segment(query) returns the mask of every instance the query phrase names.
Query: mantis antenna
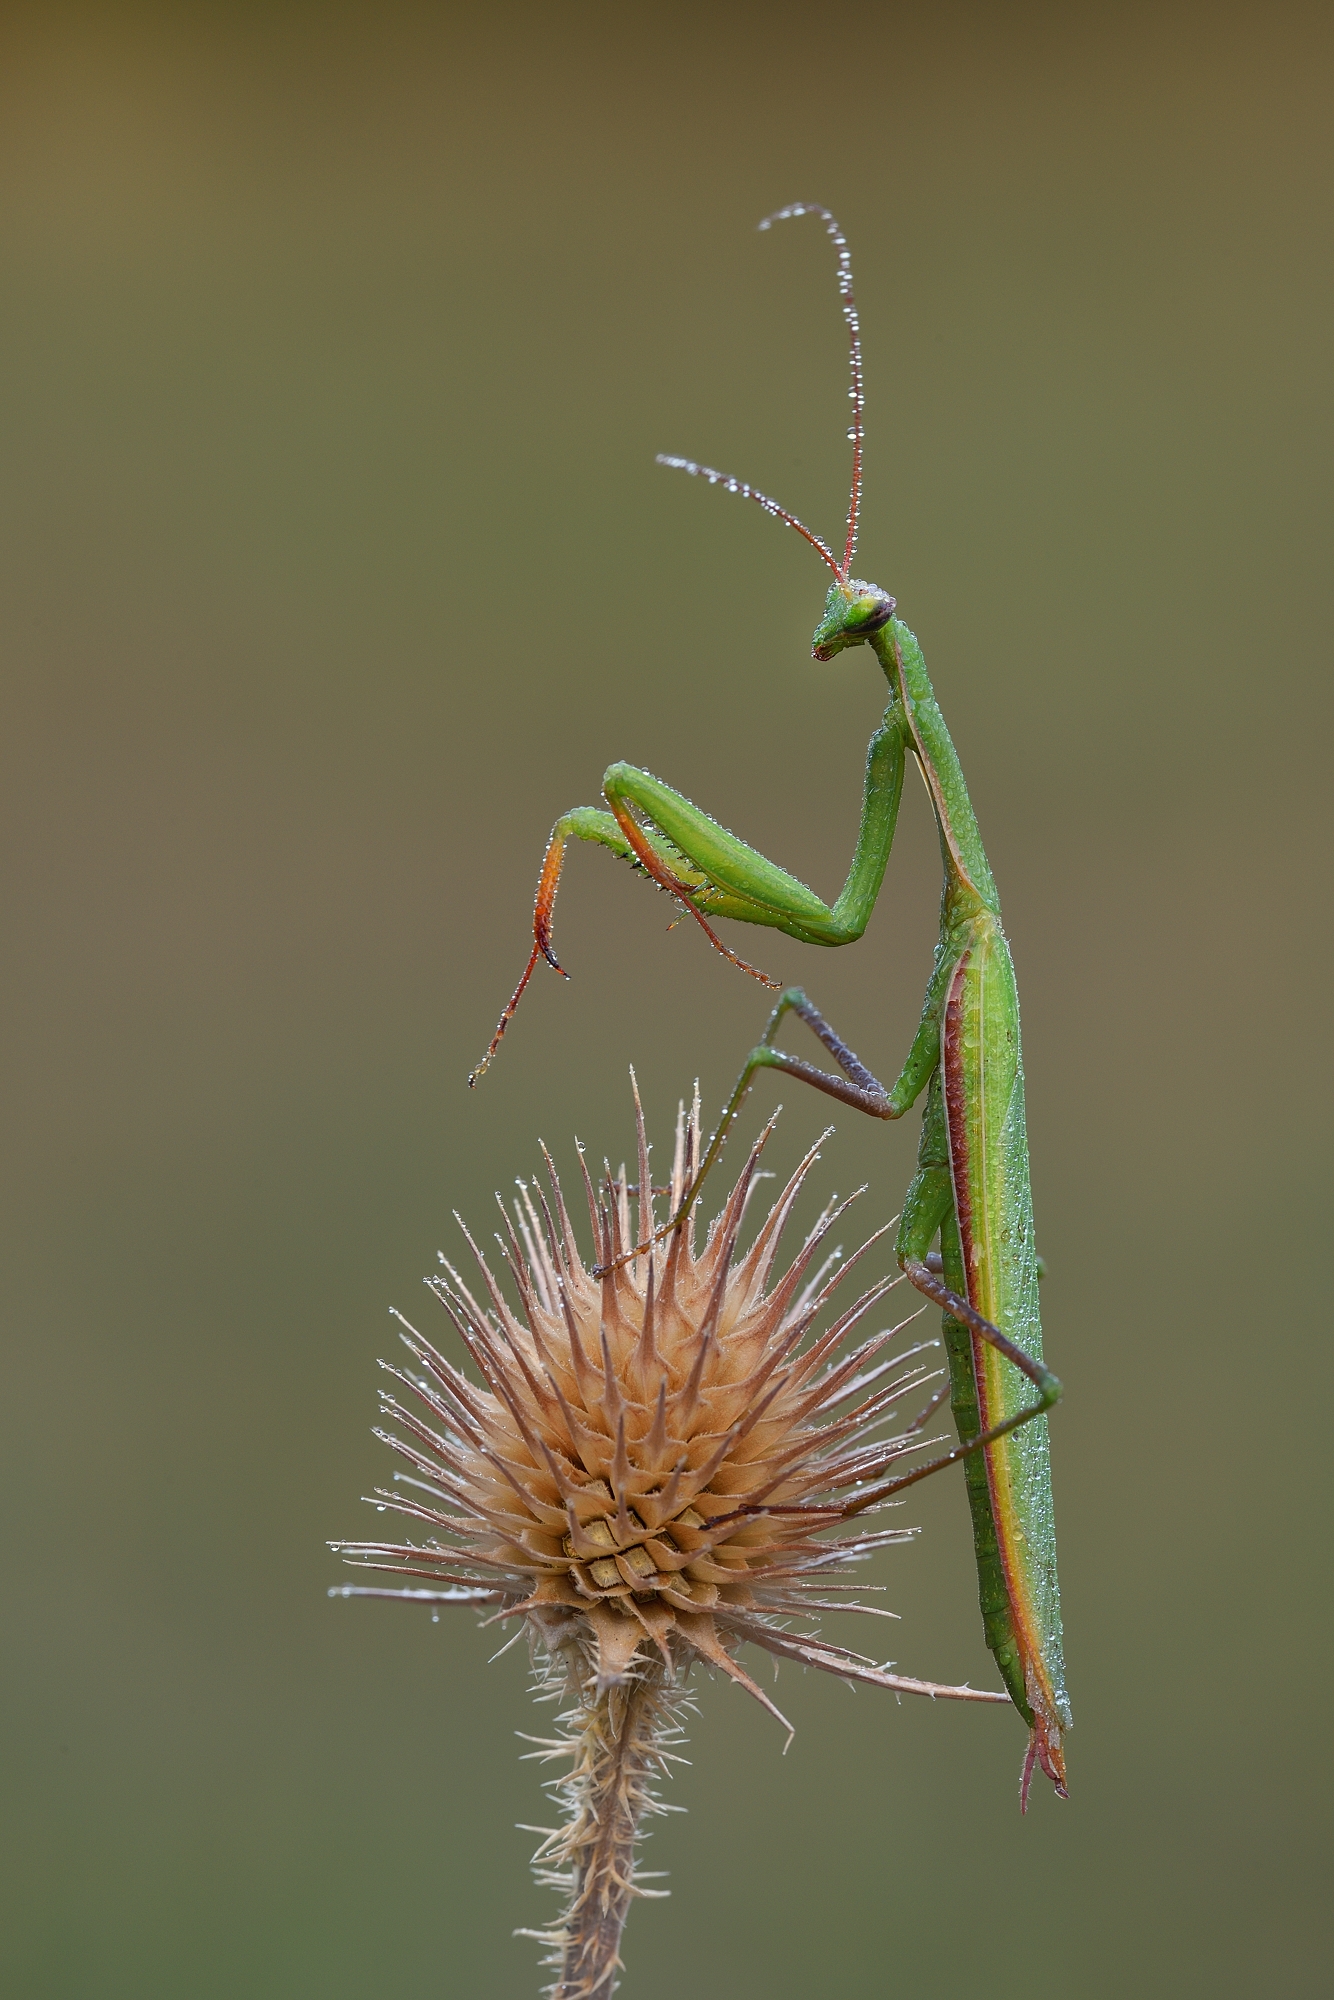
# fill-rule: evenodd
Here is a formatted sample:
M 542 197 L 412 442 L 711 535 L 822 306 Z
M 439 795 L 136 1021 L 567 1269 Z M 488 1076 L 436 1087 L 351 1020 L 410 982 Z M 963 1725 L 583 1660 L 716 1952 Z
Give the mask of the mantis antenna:
M 841 583 L 848 583 L 856 550 L 861 497 L 864 438 L 864 387 L 859 318 L 855 301 L 850 253 L 840 225 L 829 210 L 813 203 L 793 203 L 760 221 L 759 230 L 768 230 L 774 222 L 812 214 L 821 218 L 837 252 L 838 286 L 849 338 L 852 417 L 847 433 L 853 448 L 849 506 L 843 561 L 839 563 L 826 543 L 785 508 L 744 481 L 677 455 L 658 454 L 656 463 L 682 471 L 750 499 L 797 531 L 815 549 Z

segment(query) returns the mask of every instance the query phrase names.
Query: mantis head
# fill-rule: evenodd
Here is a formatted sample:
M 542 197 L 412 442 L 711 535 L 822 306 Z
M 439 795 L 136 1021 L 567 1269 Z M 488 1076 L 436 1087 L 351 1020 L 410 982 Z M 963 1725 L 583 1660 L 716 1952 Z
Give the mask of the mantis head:
M 773 222 L 812 213 L 822 220 L 837 254 L 839 294 L 849 341 L 852 418 L 847 434 L 852 446 L 852 476 L 844 553 L 841 562 L 826 542 L 783 506 L 744 481 L 678 455 L 658 454 L 657 463 L 685 472 L 751 500 L 795 530 L 812 546 L 834 575 L 822 619 L 813 637 L 813 657 L 824 662 L 846 647 L 862 643 L 887 623 L 895 609 L 895 599 L 878 587 L 850 577 L 856 547 L 862 484 L 864 395 L 859 320 L 854 298 L 852 273 L 847 243 L 831 211 L 813 204 L 796 203 L 765 219 L 758 227 L 766 231 Z
M 834 582 L 829 591 L 823 617 L 813 636 L 812 657 L 827 662 L 844 648 L 861 644 L 888 622 L 896 607 L 896 600 L 878 586 L 855 579 Z

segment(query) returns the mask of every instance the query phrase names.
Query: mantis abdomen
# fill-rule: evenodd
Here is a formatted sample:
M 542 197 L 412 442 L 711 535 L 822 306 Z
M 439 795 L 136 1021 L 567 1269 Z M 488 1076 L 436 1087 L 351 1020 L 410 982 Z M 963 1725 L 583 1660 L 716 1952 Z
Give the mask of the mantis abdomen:
M 1037 1363 L 1043 1360 L 1017 997 L 1009 946 L 993 913 L 974 917 L 950 978 L 941 1015 L 940 1097 L 954 1213 L 941 1230 L 945 1282 Z M 966 1461 L 986 1637 L 1014 1701 L 1032 1720 L 1037 1758 L 1058 1783 L 1062 1777 L 1061 1734 L 1070 1721 L 1065 1684 L 1046 1417 L 1038 1416 Z M 1012 1418 L 1032 1400 L 1029 1385 L 993 1344 L 947 1313 L 944 1330 L 951 1363 L 952 1404 L 961 1437 L 976 1436 Z M 928 1112 L 924 1143 L 934 1121 Z

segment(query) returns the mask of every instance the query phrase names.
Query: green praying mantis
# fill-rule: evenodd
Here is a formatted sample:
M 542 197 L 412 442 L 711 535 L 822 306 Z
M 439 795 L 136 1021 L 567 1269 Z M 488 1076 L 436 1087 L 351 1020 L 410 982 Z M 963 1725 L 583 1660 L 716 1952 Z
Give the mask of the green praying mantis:
M 711 926 L 720 917 L 773 928 L 800 942 L 830 947 L 854 943 L 865 931 L 887 869 L 908 758 L 915 760 L 926 782 L 938 828 L 944 873 L 938 942 L 917 1031 L 896 1082 L 887 1089 L 854 1055 L 797 986 L 783 990 L 761 1039 L 751 1052 L 685 1201 L 666 1229 L 680 1226 L 724 1144 L 759 1069 L 776 1069 L 874 1117 L 897 1120 L 926 1092 L 917 1169 L 900 1216 L 895 1256 L 911 1285 L 942 1309 L 950 1401 L 961 1444 L 947 1453 L 856 1498 L 847 1511 L 858 1512 L 951 1463 L 964 1461 L 986 1638 L 1013 1703 L 1029 1727 L 1020 1802 L 1038 1763 L 1065 1797 L 1063 1734 L 1071 1721 L 1064 1679 L 1046 1412 L 1060 1396 L 1060 1382 L 1043 1364 L 1016 983 L 994 883 L 958 759 L 913 634 L 897 616 L 894 596 L 852 576 L 862 489 L 864 391 L 859 324 L 848 244 L 832 213 L 801 202 L 782 209 L 758 226 L 812 213 L 822 221 L 837 253 L 839 292 L 850 345 L 852 477 L 843 559 L 787 509 L 746 483 L 685 458 L 660 454 L 658 461 L 750 499 L 802 535 L 834 574 L 811 650 L 818 661 L 866 644 L 889 683 L 889 703 L 868 747 L 859 833 L 845 884 L 832 905 L 648 772 L 621 761 L 603 775 L 606 808 L 576 808 L 555 822 L 539 879 L 529 962 L 470 1086 L 489 1065 L 540 957 L 565 977 L 552 948 L 552 915 L 565 847 L 571 838 L 593 842 L 632 862 L 681 902 L 722 956 L 769 987 L 780 985 L 732 951 Z M 838 1073 L 828 1072 L 777 1047 L 777 1031 L 790 1012 L 807 1024 L 834 1060 Z

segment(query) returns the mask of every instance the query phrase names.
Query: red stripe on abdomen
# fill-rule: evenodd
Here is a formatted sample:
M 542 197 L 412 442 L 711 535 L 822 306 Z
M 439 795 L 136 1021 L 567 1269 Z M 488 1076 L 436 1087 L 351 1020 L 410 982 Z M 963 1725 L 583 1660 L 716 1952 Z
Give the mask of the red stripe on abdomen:
M 942 1067 L 951 1177 L 962 1252 L 965 1294 L 976 1309 L 982 1310 L 974 1296 L 975 1234 L 972 1193 L 970 1130 L 968 1116 L 968 1086 L 964 1063 L 964 992 L 972 951 L 963 952 L 950 978 L 942 1018 Z M 988 1411 L 985 1374 L 977 1336 L 973 1336 L 974 1370 L 981 1427 L 985 1430 L 992 1420 Z

